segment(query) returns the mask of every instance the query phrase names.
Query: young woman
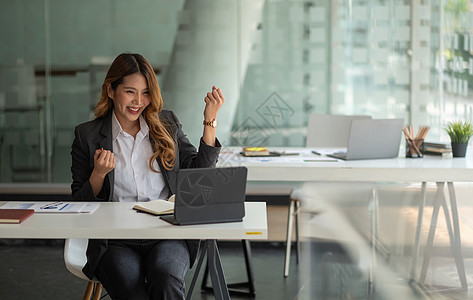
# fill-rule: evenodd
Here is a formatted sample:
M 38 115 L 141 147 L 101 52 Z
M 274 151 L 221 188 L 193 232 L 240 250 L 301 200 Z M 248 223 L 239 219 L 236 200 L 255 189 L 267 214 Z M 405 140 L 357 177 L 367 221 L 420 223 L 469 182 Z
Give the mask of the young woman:
M 163 104 L 159 86 L 153 69 L 142 55 L 125 53 L 119 55 L 110 66 L 102 87 L 102 94 L 94 112 L 97 119 L 78 125 L 75 130 L 75 137 L 72 147 L 72 198 L 78 201 L 148 201 L 152 199 L 166 199 L 174 193 L 177 172 L 180 168 L 209 167 L 215 166 L 221 146 L 216 137 L 216 124 L 217 114 L 224 101 L 222 91 L 214 86 L 204 99 L 205 103 L 203 129 L 203 133 L 198 150 L 192 145 L 183 132 L 180 124 L 173 112 L 162 110 Z M 90 278 L 96 277 L 102 284 L 113 299 L 184 299 L 184 276 L 193 263 L 197 253 L 198 241 L 184 240 L 89 240 L 87 252 L 87 263 L 82 271 Z

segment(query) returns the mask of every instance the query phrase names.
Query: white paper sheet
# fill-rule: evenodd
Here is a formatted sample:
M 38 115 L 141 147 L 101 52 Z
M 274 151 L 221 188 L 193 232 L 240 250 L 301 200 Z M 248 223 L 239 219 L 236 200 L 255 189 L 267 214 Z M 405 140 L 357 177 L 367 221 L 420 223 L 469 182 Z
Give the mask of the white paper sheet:
M 33 209 L 37 213 L 93 213 L 100 205 L 99 203 L 77 202 L 52 202 L 48 203 L 26 202 L 8 202 L 0 207 L 0 209 Z

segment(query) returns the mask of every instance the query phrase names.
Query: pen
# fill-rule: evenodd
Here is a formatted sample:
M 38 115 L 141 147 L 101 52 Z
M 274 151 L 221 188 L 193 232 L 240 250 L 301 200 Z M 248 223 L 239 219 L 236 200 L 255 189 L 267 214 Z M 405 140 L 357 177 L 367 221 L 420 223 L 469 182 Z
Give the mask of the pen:
M 279 154 L 282 156 L 287 156 L 294 155 L 298 155 L 300 154 L 296 152 L 292 153 L 294 152 L 287 153 L 284 151 Z
M 55 202 L 46 204 L 40 207 L 40 209 L 52 209 L 57 208 L 57 206 L 61 205 L 63 202 L 58 201 L 60 202 Z
M 316 151 L 312 151 L 313 154 L 317 155 L 321 155 L 322 154 Z
M 315 159 L 305 159 L 304 162 L 339 162 L 335 159 L 326 160 L 320 159 L 321 160 Z
M 67 204 L 58 210 L 60 210 L 60 211 L 69 206 L 71 204 Z

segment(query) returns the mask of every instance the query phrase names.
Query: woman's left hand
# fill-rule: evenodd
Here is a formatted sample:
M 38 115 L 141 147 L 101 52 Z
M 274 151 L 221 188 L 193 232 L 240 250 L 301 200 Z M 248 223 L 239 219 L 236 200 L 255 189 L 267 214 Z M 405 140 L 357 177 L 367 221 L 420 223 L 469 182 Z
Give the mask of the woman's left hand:
M 212 92 L 208 92 L 204 100 L 206 104 L 204 111 L 204 120 L 209 121 L 213 120 L 217 118 L 217 113 L 223 104 L 225 100 L 222 90 L 219 88 L 217 89 L 214 85 L 212 88 Z

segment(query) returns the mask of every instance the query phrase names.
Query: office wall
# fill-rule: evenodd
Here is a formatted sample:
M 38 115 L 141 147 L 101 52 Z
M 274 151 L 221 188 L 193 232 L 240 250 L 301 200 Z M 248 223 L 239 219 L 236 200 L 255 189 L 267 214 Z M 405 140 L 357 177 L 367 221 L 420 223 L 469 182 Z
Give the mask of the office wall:
M 179 15 L 179 25 L 169 66 L 163 84 L 165 103 L 165 107 L 177 112 L 186 133 L 194 144 L 198 143 L 203 131 L 202 124 L 203 116 L 204 98 L 214 85 L 222 90 L 226 100 L 218 115 L 219 125 L 217 129 L 218 138 L 223 145 L 229 145 L 232 126 L 234 122 L 235 111 L 239 102 L 241 89 L 241 83 L 245 76 L 250 56 L 249 56 L 254 37 L 257 32 L 257 26 L 261 21 L 263 0 L 242 0 L 236 1 L 208 0 L 206 1 L 187 1 Z
M 378 118 L 404 118 L 406 124 L 412 124 L 415 128 L 426 125 L 431 126 L 428 139 L 449 141 L 442 129 L 448 121 L 459 119 L 472 119 L 471 85 L 473 72 L 472 56 L 471 13 L 472 7 L 468 1 L 395 1 L 337 0 L 321 1 L 265 1 L 259 39 L 253 45 L 247 73 L 244 79 L 233 135 L 237 139 L 244 132 L 258 132 L 252 140 L 257 144 L 262 140 L 271 145 L 304 145 L 305 141 L 307 118 L 310 113 L 345 114 L 366 114 Z M 269 112 L 269 105 L 279 103 L 279 107 Z
M 300 146 L 305 144 L 307 118 L 310 113 L 345 114 L 368 114 L 378 118 L 403 117 L 406 124 L 431 126 L 428 139 L 449 141 L 442 128 L 449 120 L 461 118 L 472 120 L 471 86 L 473 71 L 473 40 L 471 18 L 472 6 L 469 1 L 433 0 L 352 0 L 314 0 L 300 1 L 278 0 L 164 0 L 145 0 L 133 1 L 117 0 L 87 1 L 57 0 L 3 0 L 0 12 L 0 33 L 3 38 L 0 50 L 0 182 L 70 182 L 70 153 L 74 126 L 90 119 L 107 67 L 116 55 L 125 51 L 142 53 L 154 66 L 163 89 L 166 108 L 173 109 L 181 119 L 191 141 L 196 143 L 200 137 L 204 94 L 214 84 L 224 89 L 227 100 L 219 116 L 218 136 L 225 145 L 249 145 Z
M 70 168 L 70 148 L 73 138 L 73 129 L 77 124 L 90 120 L 93 116 L 92 111 L 100 95 L 102 81 L 109 65 L 116 55 L 123 52 L 137 52 L 143 54 L 157 70 L 158 80 L 162 79 L 169 64 L 178 26 L 178 16 L 185 1 L 174 0 L 162 1 L 116 1 L 112 0 L 94 1 L 19 0 L 15 1 L 2 1 L 0 13 L 2 44 L 0 48 L 0 130 L 0 182 L 67 182 L 71 181 Z

